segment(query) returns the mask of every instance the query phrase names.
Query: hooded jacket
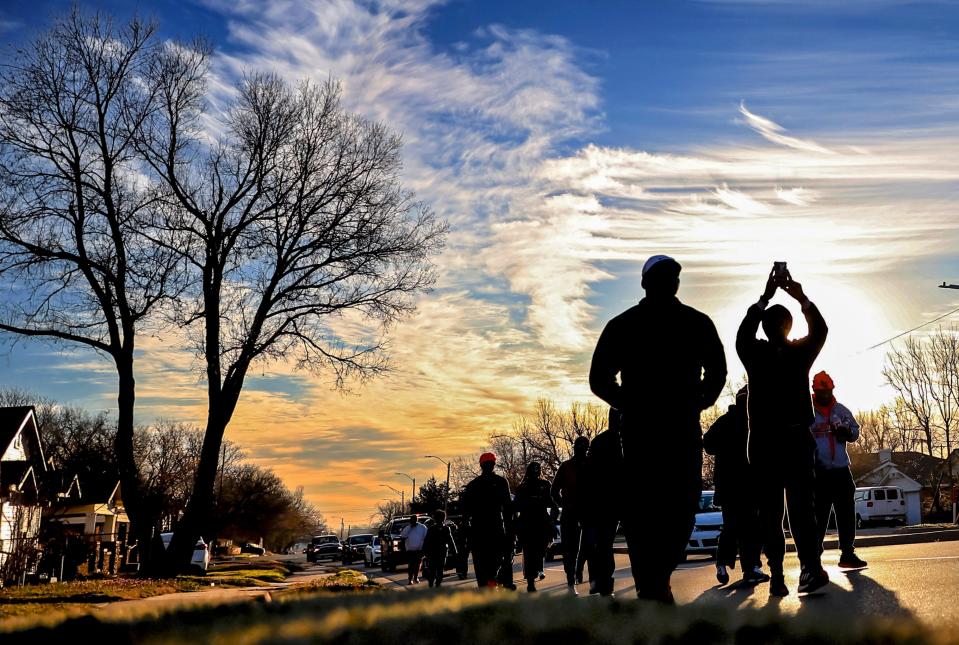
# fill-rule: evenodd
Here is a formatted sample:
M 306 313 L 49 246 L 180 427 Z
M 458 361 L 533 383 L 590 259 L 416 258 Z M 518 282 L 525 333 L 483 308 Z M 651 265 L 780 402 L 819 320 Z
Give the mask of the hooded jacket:
M 860 431 L 860 427 L 852 413 L 843 405 L 835 401 L 829 406 L 824 407 L 815 406 L 815 418 L 810 428 L 816 441 L 817 448 L 816 455 L 816 466 L 824 469 L 847 468 L 850 462 L 846 447 L 847 442 L 857 441 Z

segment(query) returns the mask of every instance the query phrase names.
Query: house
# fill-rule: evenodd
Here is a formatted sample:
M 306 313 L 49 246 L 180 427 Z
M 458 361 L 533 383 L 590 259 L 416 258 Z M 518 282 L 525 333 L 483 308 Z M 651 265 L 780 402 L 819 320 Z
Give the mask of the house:
M 894 452 L 885 448 L 876 453 L 851 455 L 851 470 L 858 486 L 897 486 L 902 489 L 906 499 L 907 524 L 920 524 L 927 507 L 932 505 L 932 499 L 936 492 L 937 484 L 944 468 L 944 460 L 914 451 Z
M 18 578 L 35 567 L 39 552 L 39 537 L 42 508 L 39 481 L 45 477 L 46 469 L 34 408 L 30 407 L 0 407 L 0 584 L 6 579 Z
M 88 576 L 97 573 L 117 574 L 129 560 L 129 520 L 123 502 L 120 482 L 112 478 L 104 478 L 100 481 L 81 482 L 75 475 L 72 479 L 64 478 L 57 499 L 48 513 L 48 522 L 60 525 L 64 551 L 83 554 L 84 562 L 73 562 L 75 566 Z

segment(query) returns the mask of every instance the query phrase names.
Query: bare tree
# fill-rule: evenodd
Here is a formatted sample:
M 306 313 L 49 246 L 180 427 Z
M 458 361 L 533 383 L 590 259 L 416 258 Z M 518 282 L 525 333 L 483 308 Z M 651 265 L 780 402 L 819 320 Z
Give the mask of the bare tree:
M 916 425 L 922 432 L 924 445 L 928 454 L 933 457 L 935 400 L 933 392 L 937 386 L 934 371 L 927 357 L 922 341 L 916 337 L 909 336 L 901 348 L 895 347 L 887 354 L 883 373 L 887 381 L 897 392 L 904 408 L 908 411 Z
M 401 140 L 384 126 L 344 112 L 338 84 L 332 81 L 320 86 L 304 83 L 293 89 L 274 75 L 252 75 L 240 85 L 234 105 L 218 121 L 221 133 L 212 145 L 197 130 L 203 111 L 204 52 L 172 46 L 154 72 L 165 108 L 144 124 L 142 150 L 152 169 L 170 189 L 165 201 L 176 225 L 165 215 L 154 229 L 153 239 L 188 262 L 195 280 L 182 320 L 189 329 L 197 329 L 195 348 L 206 366 L 208 409 L 204 445 L 189 506 L 169 550 L 176 563 L 187 563 L 193 542 L 210 510 L 219 446 L 239 400 L 246 376 L 252 364 L 276 361 L 311 370 L 330 370 L 341 388 L 352 378 L 367 379 L 388 370 L 383 335 L 393 323 L 414 311 L 416 297 L 435 280 L 431 258 L 441 247 L 447 230 L 399 182 Z
M 141 173 L 134 143 L 141 125 L 157 107 L 155 88 L 145 81 L 145 72 L 154 53 L 154 26 L 135 20 L 119 28 L 97 15 L 85 18 L 76 9 L 28 46 L 11 54 L 0 71 L 0 276 L 5 292 L 0 309 L 0 330 L 14 335 L 85 347 L 110 358 L 116 369 L 118 384 L 115 450 L 135 532 L 142 538 L 151 532 L 150 509 L 143 506 L 134 460 L 135 351 L 137 334 L 150 323 L 157 307 L 174 293 L 179 257 L 137 235 L 157 207 L 156 194 Z

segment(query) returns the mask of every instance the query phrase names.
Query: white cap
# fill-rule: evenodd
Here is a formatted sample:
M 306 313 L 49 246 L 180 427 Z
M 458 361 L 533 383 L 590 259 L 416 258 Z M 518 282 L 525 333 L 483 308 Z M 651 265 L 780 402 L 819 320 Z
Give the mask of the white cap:
M 678 262 L 672 257 L 665 255 L 653 255 L 645 263 L 642 270 L 642 276 L 644 276 L 656 265 L 662 262 L 667 261 L 675 264 L 677 268 L 681 268 Z

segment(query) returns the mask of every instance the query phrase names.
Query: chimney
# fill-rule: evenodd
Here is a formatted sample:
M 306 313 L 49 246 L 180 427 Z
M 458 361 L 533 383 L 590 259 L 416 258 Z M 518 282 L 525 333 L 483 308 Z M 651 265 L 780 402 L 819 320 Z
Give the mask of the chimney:
M 878 451 L 879 459 L 879 464 L 883 464 L 891 461 L 892 449 L 882 449 Z

